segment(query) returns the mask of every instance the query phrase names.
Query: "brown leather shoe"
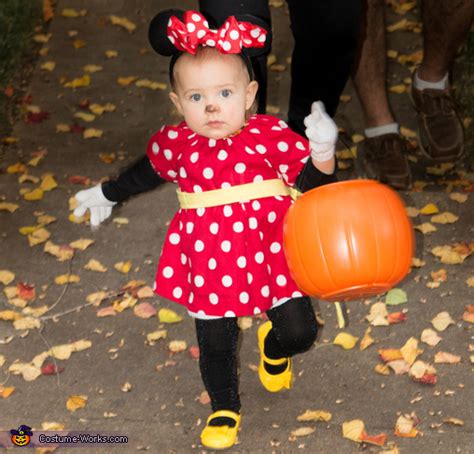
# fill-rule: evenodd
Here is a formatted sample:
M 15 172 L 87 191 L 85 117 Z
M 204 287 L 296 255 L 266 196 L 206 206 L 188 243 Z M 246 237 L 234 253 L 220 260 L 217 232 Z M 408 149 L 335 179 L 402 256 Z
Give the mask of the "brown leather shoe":
M 366 176 L 369 178 L 374 179 L 391 186 L 396 189 L 409 189 L 411 185 L 411 174 L 406 155 L 407 146 L 405 141 L 399 134 L 391 133 L 372 138 L 366 138 L 364 142 L 364 164 Z
M 419 130 L 418 132 L 420 148 L 426 156 L 436 162 L 444 162 L 457 160 L 463 155 L 464 149 L 464 137 L 462 123 L 455 109 L 455 104 L 449 87 L 443 90 L 431 89 L 417 90 L 412 82 L 411 98 L 419 116 Z

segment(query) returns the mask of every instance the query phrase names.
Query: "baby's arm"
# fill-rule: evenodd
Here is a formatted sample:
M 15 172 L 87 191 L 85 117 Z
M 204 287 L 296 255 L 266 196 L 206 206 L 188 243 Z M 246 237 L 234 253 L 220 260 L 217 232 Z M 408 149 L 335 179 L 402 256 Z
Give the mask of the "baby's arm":
M 97 226 L 110 216 L 112 212 L 112 208 L 116 203 L 121 202 L 133 195 L 153 189 L 166 181 L 159 176 L 153 168 L 147 156 L 144 156 L 123 172 L 119 176 L 116 180 L 111 180 L 86 190 L 79 191 L 75 196 L 76 200 L 80 203 L 74 211 L 74 215 L 79 217 L 85 214 L 89 208 L 91 214 L 90 221 L 92 226 Z

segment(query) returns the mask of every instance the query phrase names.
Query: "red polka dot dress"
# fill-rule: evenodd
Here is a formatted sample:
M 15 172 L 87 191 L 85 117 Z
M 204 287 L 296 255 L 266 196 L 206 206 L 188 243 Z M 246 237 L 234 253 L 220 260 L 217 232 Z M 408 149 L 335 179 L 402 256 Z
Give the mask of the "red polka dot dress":
M 304 296 L 291 277 L 282 248 L 284 217 L 292 201 L 289 196 L 273 196 L 259 199 L 206 208 L 190 209 L 179 209 L 171 221 L 163 247 L 156 275 L 155 293 L 185 306 L 192 315 L 199 318 L 247 316 L 264 312 L 285 298 Z M 196 134 L 183 122 L 177 126 L 165 126 L 149 140 L 147 154 L 153 167 L 162 178 L 177 183 L 182 192 L 201 192 L 278 178 L 292 186 L 310 154 L 308 142 L 289 129 L 283 121 L 269 115 L 253 115 L 242 130 L 233 136 L 221 139 L 210 139 Z

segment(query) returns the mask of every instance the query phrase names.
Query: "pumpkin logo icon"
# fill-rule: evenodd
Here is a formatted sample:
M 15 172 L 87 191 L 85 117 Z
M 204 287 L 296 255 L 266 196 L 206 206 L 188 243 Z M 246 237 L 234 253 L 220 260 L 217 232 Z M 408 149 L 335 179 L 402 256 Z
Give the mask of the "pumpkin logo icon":
M 10 430 L 12 443 L 16 446 L 22 447 L 26 446 L 30 443 L 33 433 L 30 427 L 26 425 L 21 425 L 17 430 L 13 430 L 15 429 Z

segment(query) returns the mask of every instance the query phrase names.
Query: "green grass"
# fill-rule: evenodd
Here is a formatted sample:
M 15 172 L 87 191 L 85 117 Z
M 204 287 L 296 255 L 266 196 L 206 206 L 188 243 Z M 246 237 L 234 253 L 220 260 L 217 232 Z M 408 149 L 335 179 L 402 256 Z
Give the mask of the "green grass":
M 20 85 L 17 80 L 22 78 L 32 60 L 32 55 L 36 54 L 38 47 L 32 40 L 35 27 L 42 24 L 42 0 L 0 0 L 0 134 L 4 134 L 9 130 L 14 108 L 15 95 L 11 99 L 5 96 L 4 89 L 11 84 L 15 89 Z

